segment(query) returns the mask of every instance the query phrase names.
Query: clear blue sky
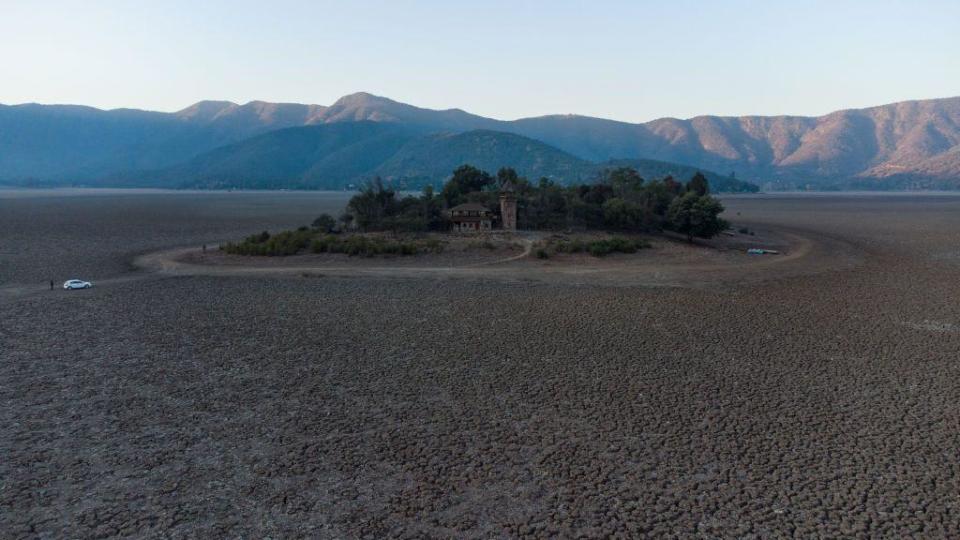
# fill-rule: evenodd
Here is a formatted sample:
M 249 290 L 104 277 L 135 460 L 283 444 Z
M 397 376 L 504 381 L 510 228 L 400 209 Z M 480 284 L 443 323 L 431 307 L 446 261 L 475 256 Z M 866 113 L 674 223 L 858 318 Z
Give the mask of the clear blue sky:
M 836 109 L 915 99 L 960 95 L 960 4 L 959 0 L 790 2 L 624 1 L 567 2 L 559 1 L 278 1 L 19 1 L 0 0 L 0 103 L 80 103 L 104 108 L 129 107 L 174 111 L 202 99 L 286 101 L 329 104 L 342 95 L 361 90 L 429 108 L 461 107 L 471 112 L 504 119 L 555 113 L 576 113 L 638 122 L 664 116 L 689 117 L 701 114 L 822 114 Z

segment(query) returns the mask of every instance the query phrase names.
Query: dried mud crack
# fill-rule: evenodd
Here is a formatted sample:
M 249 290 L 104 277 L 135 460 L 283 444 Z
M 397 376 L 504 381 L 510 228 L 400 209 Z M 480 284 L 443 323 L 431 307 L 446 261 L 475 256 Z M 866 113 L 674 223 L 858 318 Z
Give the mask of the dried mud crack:
M 142 216 L 182 215 L 176 207 L 113 215 L 115 233 L 128 239 L 90 249 L 106 267 L 93 290 L 0 295 L 0 527 L 4 538 L 202 537 L 349 538 L 625 537 L 728 538 L 828 537 L 960 537 L 956 512 L 960 487 L 960 361 L 960 263 L 945 256 L 960 243 L 960 197 L 820 197 L 810 198 L 748 198 L 725 201 L 731 219 L 750 224 L 760 236 L 777 231 L 810 240 L 803 255 L 780 263 L 761 257 L 746 261 L 753 269 L 727 270 L 727 261 L 740 253 L 713 251 L 696 260 L 696 275 L 678 270 L 691 252 L 670 250 L 607 260 L 601 272 L 565 273 L 573 261 L 524 259 L 469 270 L 480 274 L 440 280 L 414 271 L 401 278 L 357 272 L 358 263 L 303 279 L 303 268 L 246 270 L 209 275 L 184 266 L 126 272 L 130 259 L 181 245 L 197 245 L 237 210 L 228 204 L 179 224 L 185 231 L 156 245 L 143 239 Z M 41 244 L 68 210 L 84 223 L 87 207 L 29 207 L 29 201 L 0 213 L 12 235 Z M 67 240 L 0 268 L 9 284 L 32 280 L 31 259 L 51 272 L 71 273 L 79 260 L 63 251 Z M 647 255 L 677 262 L 669 276 L 639 271 Z M 788 256 L 805 248 L 793 238 Z M 384 267 L 420 266 L 386 261 Z

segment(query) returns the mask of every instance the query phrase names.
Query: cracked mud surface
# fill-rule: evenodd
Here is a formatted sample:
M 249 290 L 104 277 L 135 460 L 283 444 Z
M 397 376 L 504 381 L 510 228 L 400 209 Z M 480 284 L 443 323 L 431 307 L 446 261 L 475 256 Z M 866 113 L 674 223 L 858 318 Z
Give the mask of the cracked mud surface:
M 733 198 L 725 201 L 731 220 L 803 232 L 826 247 L 801 260 L 822 270 L 797 273 L 775 264 L 765 280 L 694 287 L 614 286 L 602 280 L 508 282 L 464 277 L 444 280 L 371 276 L 177 276 L 114 282 L 88 291 L 40 293 L 0 300 L 0 536 L 14 538 L 181 537 L 487 537 L 545 536 L 755 537 L 957 537 L 960 484 L 960 258 L 960 197 L 820 197 Z M 115 214 L 117 245 L 91 243 L 90 252 L 104 278 L 124 277 L 135 254 L 190 243 L 224 224 L 222 213 L 209 209 L 183 225 L 185 238 L 143 239 L 143 217 Z M 66 214 L 82 222 L 97 206 L 35 206 L 19 201 L 15 234 L 34 243 L 33 257 L 51 269 L 69 273 L 75 260 L 56 258 L 60 240 L 43 249 L 47 223 L 60 224 Z M 5 279 L 20 284 L 30 272 L 29 257 L 0 253 Z M 856 264 L 834 264 L 849 249 L 856 250 Z M 160 203 L 156 220 L 175 211 Z

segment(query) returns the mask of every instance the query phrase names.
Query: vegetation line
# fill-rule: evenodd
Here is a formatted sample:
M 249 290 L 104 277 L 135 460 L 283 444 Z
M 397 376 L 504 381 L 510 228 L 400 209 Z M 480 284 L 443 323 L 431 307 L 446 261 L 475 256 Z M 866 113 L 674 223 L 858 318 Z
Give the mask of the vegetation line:
M 633 169 L 626 167 L 608 170 L 597 183 L 563 187 L 543 177 L 535 185 L 509 168 L 501 168 L 495 176 L 469 165 L 457 167 L 439 194 L 429 184 L 420 196 L 398 197 L 398 193 L 377 178 L 350 200 L 344 213 L 337 219 L 326 214 L 318 217 L 311 226 L 272 235 L 266 231 L 223 246 L 225 252 L 239 255 L 286 256 L 309 250 L 314 253 L 342 253 L 350 255 L 411 255 L 443 252 L 444 241 L 423 234 L 445 232 L 451 229 L 451 213 L 466 204 L 485 225 L 476 231 L 503 228 L 508 224 L 500 208 L 505 192 L 516 202 L 516 221 L 518 229 L 530 231 L 598 231 L 632 233 L 654 233 L 672 231 L 686 236 L 690 242 L 694 237 L 709 238 L 726 229 L 729 225 L 719 217 L 723 210 L 721 203 L 711 196 L 707 179 L 698 172 L 685 185 L 670 177 L 647 182 Z M 553 250 L 586 251 L 597 256 L 613 252 L 631 253 L 646 246 L 629 239 L 610 239 L 583 246 L 554 246 Z

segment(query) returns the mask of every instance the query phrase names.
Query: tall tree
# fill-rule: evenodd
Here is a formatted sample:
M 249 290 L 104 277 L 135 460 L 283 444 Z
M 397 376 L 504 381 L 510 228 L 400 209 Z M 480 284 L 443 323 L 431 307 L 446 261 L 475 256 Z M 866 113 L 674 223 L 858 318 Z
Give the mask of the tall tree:
M 435 196 L 433 185 L 428 184 L 423 187 L 423 193 L 420 199 L 422 216 L 425 222 L 425 225 L 428 230 L 443 230 L 447 228 L 447 224 L 442 212 L 442 202 L 440 197 Z
M 643 185 L 644 180 L 639 174 L 637 170 L 631 167 L 621 167 L 605 171 L 604 182 L 610 185 L 616 197 L 628 199 L 633 195 L 639 193 Z
M 687 184 L 687 190 L 695 193 L 700 196 L 708 195 L 710 192 L 708 180 L 702 173 L 698 171 L 695 174 Z
M 381 179 L 376 177 L 361 189 L 360 193 L 352 198 L 348 204 L 347 211 L 352 216 L 352 221 L 362 230 L 377 226 L 385 216 L 389 215 L 395 211 L 396 200 L 395 193 L 392 189 L 385 187 Z
M 728 227 L 727 222 L 719 217 L 724 209 L 721 203 L 716 199 L 708 195 L 699 195 L 691 190 L 672 201 L 667 213 L 667 224 L 669 229 L 687 236 L 688 241 L 692 242 L 694 237 L 711 238 Z
M 675 196 L 678 196 L 683 193 L 684 189 L 683 184 L 677 181 L 670 175 L 669 175 L 662 180 L 662 181 L 665 186 L 670 193 Z
M 452 176 L 442 190 L 441 195 L 448 206 L 454 206 L 467 200 L 467 195 L 473 192 L 477 192 L 482 191 L 494 184 L 494 179 L 486 172 L 466 164 L 459 167 L 454 171 Z
M 504 185 L 509 182 L 515 186 L 518 183 L 519 177 L 517 173 L 513 168 L 507 167 L 502 167 L 497 173 L 497 185 L 502 187 Z

